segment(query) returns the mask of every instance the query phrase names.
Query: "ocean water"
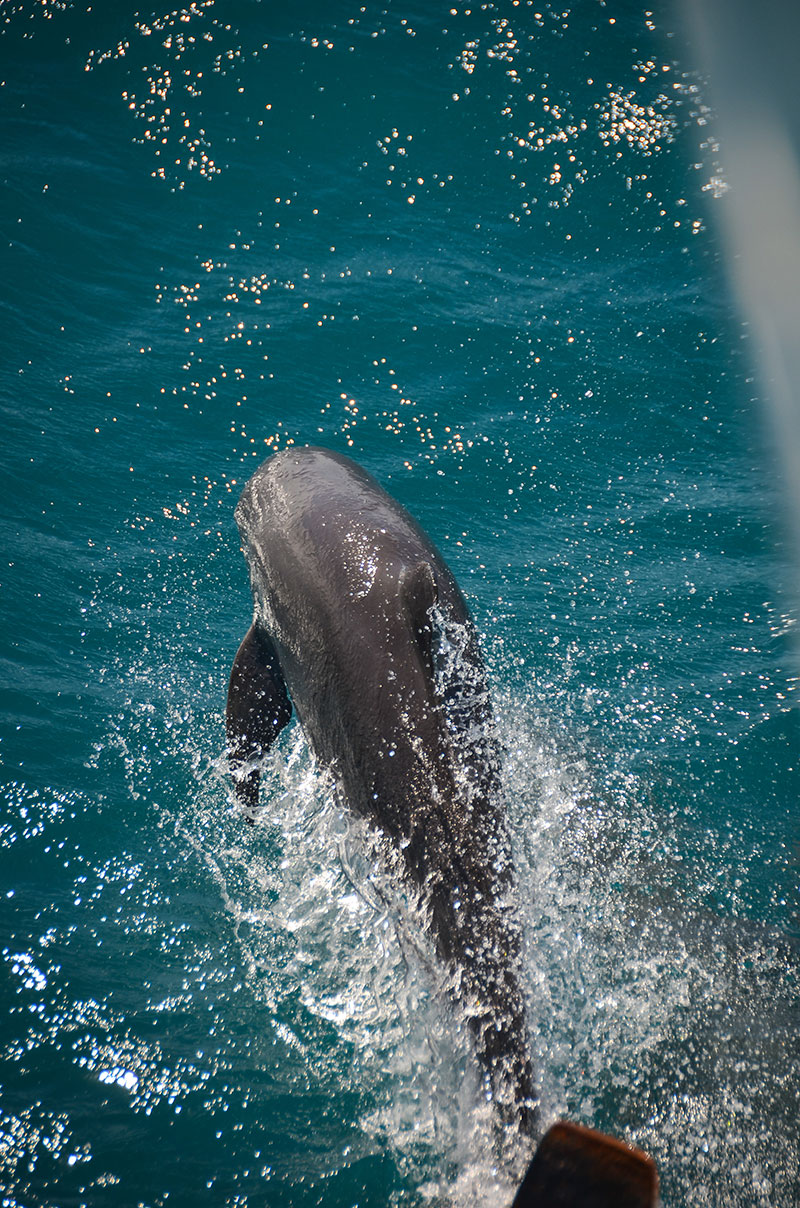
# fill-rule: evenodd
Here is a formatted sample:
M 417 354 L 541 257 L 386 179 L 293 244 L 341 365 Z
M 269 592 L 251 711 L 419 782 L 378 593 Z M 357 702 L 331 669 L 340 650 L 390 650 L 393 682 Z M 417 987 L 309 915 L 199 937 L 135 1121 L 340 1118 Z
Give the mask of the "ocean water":
M 514 839 L 531 1038 L 545 1121 L 565 1116 L 643 1145 L 659 1162 L 664 1205 L 788 1207 L 799 1203 L 800 968 L 796 583 L 782 487 L 746 336 L 734 307 L 716 221 L 727 178 L 706 87 L 676 16 L 626 0 L 563 3 L 366 0 L 199 0 L 183 9 L 65 0 L 8 0 L 0 7 L 2 547 L 0 1174 L 3 1206 L 473 1206 L 509 1203 L 527 1155 L 520 1144 L 499 1156 L 468 1042 L 403 885 L 392 883 L 375 837 L 338 802 L 293 724 L 268 760 L 259 825 L 245 826 L 226 788 L 223 719 L 228 673 L 252 606 L 232 514 L 242 483 L 272 449 L 313 442 L 354 456 L 413 512 L 441 548 L 465 591 L 482 635 L 504 755 L 504 790 Z

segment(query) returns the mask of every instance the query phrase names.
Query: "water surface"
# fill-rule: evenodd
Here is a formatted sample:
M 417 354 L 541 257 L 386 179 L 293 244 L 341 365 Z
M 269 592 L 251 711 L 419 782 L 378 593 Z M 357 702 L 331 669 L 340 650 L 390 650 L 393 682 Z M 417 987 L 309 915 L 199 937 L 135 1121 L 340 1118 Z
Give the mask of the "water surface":
M 546 1120 L 564 1115 L 646 1146 L 660 1165 L 665 1206 L 798 1204 L 798 715 L 784 499 L 718 244 L 715 207 L 727 184 L 703 81 L 679 29 L 634 2 L 430 4 L 202 1 L 174 10 L 21 0 L 0 9 L 2 144 L 2 720 L 3 1017 L 0 1026 L 0 1180 L 6 1205 L 478 1205 L 511 1201 L 515 1163 L 498 1163 L 468 1044 L 401 884 L 392 884 L 373 838 L 334 798 L 293 725 L 268 765 L 261 823 L 245 828 L 225 788 L 223 715 L 228 673 L 252 607 L 232 515 L 241 486 L 262 458 L 287 444 L 319 443 L 360 460 L 431 532 L 463 586 L 483 636 L 505 756 L 504 784 L 516 848 L 532 1041 Z

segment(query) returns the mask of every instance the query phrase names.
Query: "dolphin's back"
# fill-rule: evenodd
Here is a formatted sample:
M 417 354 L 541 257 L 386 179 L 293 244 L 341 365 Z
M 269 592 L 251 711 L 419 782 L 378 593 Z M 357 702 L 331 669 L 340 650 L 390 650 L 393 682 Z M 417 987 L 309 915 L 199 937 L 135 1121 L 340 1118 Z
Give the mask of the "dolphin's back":
M 468 639 L 466 656 L 484 678 L 467 606 L 444 560 L 413 518 L 364 471 L 349 460 L 321 449 L 286 450 L 265 462 L 246 486 L 235 514 L 251 571 L 257 621 L 273 639 L 290 695 L 316 754 L 326 765 L 335 765 L 351 805 L 374 816 L 397 837 L 409 838 L 406 814 L 418 812 L 432 789 L 452 796 L 454 767 L 465 752 L 457 755 L 436 694 L 434 608 Z M 444 749 L 449 759 L 430 761 L 425 754 Z

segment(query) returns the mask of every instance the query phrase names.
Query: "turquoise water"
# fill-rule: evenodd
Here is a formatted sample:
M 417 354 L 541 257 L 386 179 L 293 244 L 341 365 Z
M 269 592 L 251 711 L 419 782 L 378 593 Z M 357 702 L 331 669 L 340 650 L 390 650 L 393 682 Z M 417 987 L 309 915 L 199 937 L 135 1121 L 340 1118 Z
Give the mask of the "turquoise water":
M 659 1161 L 665 1205 L 792 1205 L 800 1202 L 797 647 L 783 495 L 719 246 L 716 209 L 726 181 L 705 90 L 680 31 L 634 2 L 526 3 L 253 3 L 200 0 L 185 9 L 23 0 L 0 7 L 2 138 L 2 713 L 0 1181 L 4 1205 L 478 1205 L 509 1202 L 524 1153 L 498 1163 L 467 1040 L 401 886 L 391 884 L 373 838 L 337 803 L 293 726 L 268 765 L 261 824 L 246 829 L 227 795 L 222 717 L 229 669 L 251 609 L 232 513 L 241 485 L 265 455 L 292 442 L 320 444 L 355 456 L 419 518 L 456 571 L 482 632 L 505 757 L 504 784 L 515 842 L 532 1042 L 546 1120 L 565 1115 L 644 1145 Z

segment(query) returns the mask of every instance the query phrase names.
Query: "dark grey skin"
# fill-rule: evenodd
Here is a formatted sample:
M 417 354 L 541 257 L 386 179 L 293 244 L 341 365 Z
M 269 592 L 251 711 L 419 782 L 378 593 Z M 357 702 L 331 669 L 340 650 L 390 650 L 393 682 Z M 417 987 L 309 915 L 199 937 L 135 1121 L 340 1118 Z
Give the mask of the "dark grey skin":
M 260 760 L 295 709 L 317 760 L 331 771 L 347 804 L 374 823 L 398 851 L 428 914 L 438 953 L 456 974 L 456 984 L 500 1120 L 533 1132 L 536 1110 L 522 995 L 518 979 L 519 935 L 506 900 L 512 877 L 508 834 L 500 802 L 497 753 L 482 657 L 467 606 L 444 560 L 411 516 L 353 461 L 319 448 L 284 450 L 264 462 L 245 486 L 235 514 L 249 568 L 255 606 L 254 621 L 233 663 L 227 706 L 228 749 L 236 796 L 251 813 L 258 803 Z

